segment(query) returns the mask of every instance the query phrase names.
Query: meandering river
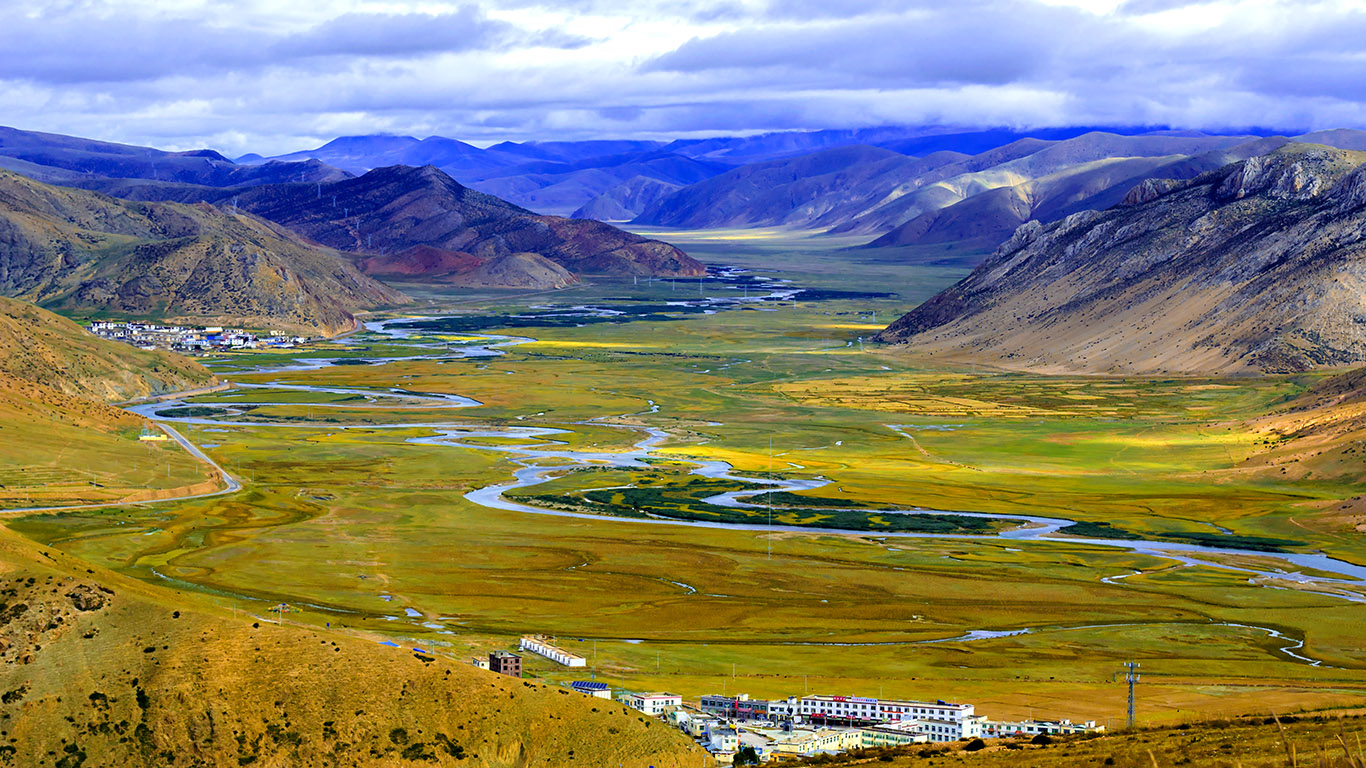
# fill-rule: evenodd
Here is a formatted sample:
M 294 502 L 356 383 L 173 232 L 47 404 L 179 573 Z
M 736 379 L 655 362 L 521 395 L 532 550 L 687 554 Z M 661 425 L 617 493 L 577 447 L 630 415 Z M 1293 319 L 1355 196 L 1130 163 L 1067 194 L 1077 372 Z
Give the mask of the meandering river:
M 702 501 L 721 506 L 761 508 L 745 499 L 772 491 L 809 491 L 830 484 L 826 478 L 771 478 L 740 475 L 725 461 L 688 459 L 658 452 L 671 435 L 656 427 L 607 423 L 608 415 L 586 423 L 640 432 L 641 438 L 624 451 L 578 450 L 555 438 L 571 434 L 568 428 L 395 421 L 352 422 L 345 425 L 232 419 L 244 413 L 239 407 L 285 404 L 265 398 L 217 404 L 219 415 L 177 415 L 177 409 L 205 405 L 176 401 L 139 405 L 129 409 L 155 421 L 204 426 L 242 426 L 291 429 L 324 427 L 329 429 L 428 428 L 436 434 L 408 440 L 413 443 L 505 454 L 515 466 L 510 480 L 469 491 L 464 498 L 485 507 L 522 513 L 586 519 L 629 525 L 663 525 L 752 531 L 856 536 L 873 539 L 1002 540 L 1014 542 L 1084 544 L 1119 549 L 1185 564 L 1247 573 L 1250 579 L 1297 583 L 1307 589 L 1351 601 L 1366 602 L 1366 597 L 1338 587 L 1366 587 L 1366 567 L 1317 553 L 1268 552 L 1167 541 L 1068 537 L 1065 530 L 1076 522 L 1063 518 L 907 508 L 893 513 L 974 517 L 1012 522 L 1016 526 L 988 534 L 960 534 L 877 531 L 669 519 L 664 517 L 624 518 L 558 510 L 517 502 L 504 496 L 508 491 L 536 486 L 579 468 L 649 469 L 651 461 L 665 460 L 693 465 L 690 474 L 750 484 L 754 488 L 715 495 Z M 416 392 L 397 388 L 379 390 L 297 384 L 281 381 L 237 385 L 250 391 L 310 392 L 363 398 L 363 403 L 310 403 L 309 408 L 460 409 L 479 407 L 479 401 L 458 395 Z M 529 337 L 471 334 L 485 343 L 387 360 L 430 359 L 435 356 L 481 357 L 502 355 L 503 348 L 535 341 Z M 237 373 L 290 373 L 335 365 L 341 358 L 312 357 L 304 365 L 241 370 Z M 411 338 L 401 319 L 367 323 L 367 330 L 396 339 Z M 513 444 L 486 444 L 470 440 L 490 437 L 515 439 Z M 1329 573 L 1334 577 L 1304 575 L 1305 570 Z M 774 505 L 771 509 L 781 512 L 799 508 Z M 659 410 L 652 402 L 651 409 L 640 416 Z

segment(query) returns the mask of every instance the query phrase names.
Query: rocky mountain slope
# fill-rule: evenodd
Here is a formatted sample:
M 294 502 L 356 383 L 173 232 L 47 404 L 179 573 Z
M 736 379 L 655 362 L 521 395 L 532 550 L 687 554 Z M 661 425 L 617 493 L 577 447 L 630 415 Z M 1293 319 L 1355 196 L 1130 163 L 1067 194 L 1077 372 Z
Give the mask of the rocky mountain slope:
M 1082 210 L 1103 210 L 1120 202 L 1128 190 L 1146 178 L 1187 179 L 1249 157 L 1271 151 L 1290 142 L 1281 136 L 1254 140 L 1194 155 L 1104 158 L 1063 167 L 1059 170 L 1015 185 L 998 187 L 976 194 L 950 206 L 927 211 L 868 244 L 868 248 L 940 245 L 953 245 L 960 249 L 988 253 L 1011 236 L 1018 226 L 1032 219 L 1046 224 Z
M 611 222 L 625 222 L 631 220 L 660 200 L 678 190 L 682 186 L 643 176 L 636 176 L 604 191 L 572 213 L 570 217 Z
M 380 279 L 397 283 L 410 282 L 443 283 L 465 287 L 535 290 L 555 290 L 580 282 L 572 272 L 538 254 L 526 252 L 506 253 L 484 259 L 465 253 L 418 245 L 393 254 L 364 256 L 356 264 L 363 271 Z
M 642 178 L 658 184 L 680 187 L 708 179 L 728 170 L 731 166 L 666 152 L 635 153 L 602 156 L 573 161 L 537 161 L 470 176 L 467 182 L 471 188 L 497 196 L 541 213 L 569 214 L 618 185 L 633 179 Z
M 1130 191 L 1121 205 L 1103 212 L 1083 211 L 1049 226 L 1028 222 L 968 277 L 896 321 L 878 336 L 883 341 L 908 344 L 923 354 L 1047 371 L 1158 373 L 1181 372 L 1291 371 L 1366 361 L 1366 199 L 1366 154 L 1310 145 L 1294 144 L 1185 181 L 1147 180 Z
M 469 187 L 543 214 L 567 215 L 615 186 L 639 177 L 679 187 L 711 177 L 733 166 L 662 150 L 663 141 L 506 142 L 483 149 L 456 140 L 436 136 L 420 140 L 413 137 L 376 135 L 341 137 L 317 148 L 269 159 L 253 156 L 238 158 L 245 163 L 324 162 L 358 174 L 393 165 L 434 166 Z
M 46 185 L 16 174 L 0 172 L 0 293 L 65 310 L 289 329 L 309 333 L 334 333 L 352 326 L 352 309 L 402 303 L 406 297 L 364 275 L 336 252 L 310 244 L 287 230 L 241 211 L 198 205 L 129 202 L 86 191 Z
M 686 228 L 713 228 L 787 226 L 797 228 L 818 228 L 825 222 L 843 222 L 877 205 L 901 184 L 964 159 L 960 154 L 945 152 L 918 159 L 876 147 L 857 146 L 832 149 L 788 159 L 746 165 L 709 180 L 688 186 L 651 205 L 635 221 L 640 224 Z
M 587 208 L 598 196 L 618 197 L 613 188 L 639 177 L 662 184 L 682 186 L 700 182 L 740 166 L 808 155 L 844 146 L 876 147 L 919 158 L 941 151 L 977 154 L 1029 137 L 1058 141 L 1090 132 L 1086 127 L 1070 127 L 1022 132 L 1004 129 L 972 130 L 940 126 L 920 127 L 891 126 L 868 129 L 776 132 L 752 136 L 663 141 L 615 140 L 505 142 L 482 149 L 449 138 L 377 135 L 341 137 L 314 149 L 277 156 L 271 160 L 319 160 L 357 174 L 391 165 L 434 165 L 467 186 L 539 212 L 561 215 Z M 614 208 L 596 214 L 591 208 L 571 216 L 604 220 L 629 220 L 647 207 L 626 205 L 629 216 Z M 267 161 L 256 154 L 239 158 L 239 162 L 255 164 Z
M 328 246 L 355 254 L 359 264 L 379 275 L 423 275 L 416 265 L 433 263 L 443 281 L 464 285 L 463 273 L 510 254 L 535 254 L 575 274 L 690 276 L 702 274 L 704 267 L 672 245 L 628 233 L 600 222 L 539 215 L 500 199 L 463 186 L 435 167 L 396 166 L 376 169 L 356 178 L 331 183 L 266 185 L 227 190 L 198 187 L 146 190 L 150 194 L 171 194 L 182 201 L 205 200 L 215 203 L 232 203 Z M 541 283 L 508 285 L 503 287 L 540 288 Z
M 872 147 L 846 147 L 793 158 L 741 167 L 713 179 L 686 187 L 645 210 L 636 221 L 641 224 L 687 228 L 781 226 L 805 229 L 827 229 L 835 233 L 880 235 L 927 212 L 940 210 L 990 190 L 1014 186 L 1091 163 L 1122 158 L 1173 158 L 1230 146 L 1245 141 L 1248 137 L 1150 135 L 1128 136 L 1097 132 L 1059 141 L 1025 138 L 974 156 L 942 151 L 918 159 Z

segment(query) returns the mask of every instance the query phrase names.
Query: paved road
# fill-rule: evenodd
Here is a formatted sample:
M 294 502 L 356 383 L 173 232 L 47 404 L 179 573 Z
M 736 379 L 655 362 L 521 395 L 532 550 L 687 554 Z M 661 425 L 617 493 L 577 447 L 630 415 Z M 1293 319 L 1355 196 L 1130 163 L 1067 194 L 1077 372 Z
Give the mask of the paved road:
M 117 501 L 91 504 L 16 508 L 0 510 L 0 517 L 15 516 L 39 512 L 57 512 L 125 506 L 132 504 L 156 503 L 204 498 L 238 492 L 242 487 L 241 483 L 178 431 L 164 423 L 156 424 L 169 435 L 186 451 L 218 472 L 225 484 L 224 488 L 206 493 L 188 494 L 139 502 L 131 502 Z

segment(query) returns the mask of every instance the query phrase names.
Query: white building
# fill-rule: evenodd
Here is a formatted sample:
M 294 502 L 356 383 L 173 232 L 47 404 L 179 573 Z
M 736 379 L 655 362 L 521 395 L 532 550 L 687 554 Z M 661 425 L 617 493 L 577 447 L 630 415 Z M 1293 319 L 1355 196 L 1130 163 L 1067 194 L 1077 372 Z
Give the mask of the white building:
M 574 681 L 568 683 L 569 687 L 578 692 L 598 698 L 608 699 L 612 699 L 611 690 L 605 683 L 593 681 Z
M 708 740 L 707 748 L 713 752 L 730 754 L 739 750 L 739 734 L 735 728 L 723 726 L 709 729 L 707 736 Z
M 565 651 L 547 642 L 546 638 L 538 636 L 522 636 L 520 644 L 521 649 L 544 657 L 568 667 L 586 667 L 586 658 Z
M 681 696 L 669 693 L 646 693 L 642 694 L 630 693 L 623 697 L 626 704 L 631 707 L 650 715 L 657 717 L 662 716 L 673 708 L 682 706 Z
M 837 753 L 862 746 L 862 733 L 856 729 L 830 728 L 805 728 L 799 727 L 775 728 L 747 727 L 740 729 L 747 735 L 752 734 L 762 739 L 762 753 L 771 755 L 798 756 L 810 756 L 822 753 Z
M 862 737 L 861 744 L 862 748 L 883 747 L 892 747 L 929 741 L 929 737 L 922 722 L 914 720 L 902 720 L 863 727 L 859 729 Z
M 1105 730 L 1105 726 L 1098 726 L 1093 720 L 1080 723 L 1073 723 L 1068 719 L 1057 721 L 1000 721 L 984 720 L 982 728 L 982 736 L 991 738 L 1002 737 L 1032 736 L 1039 734 L 1066 734 L 1090 732 L 1101 732 Z
M 768 702 L 769 718 L 788 719 L 854 726 L 906 720 L 918 720 L 923 724 L 925 732 L 931 741 L 951 741 L 982 736 L 983 717 L 976 716 L 973 705 L 948 703 L 943 701 L 927 702 L 824 695 L 798 697 Z

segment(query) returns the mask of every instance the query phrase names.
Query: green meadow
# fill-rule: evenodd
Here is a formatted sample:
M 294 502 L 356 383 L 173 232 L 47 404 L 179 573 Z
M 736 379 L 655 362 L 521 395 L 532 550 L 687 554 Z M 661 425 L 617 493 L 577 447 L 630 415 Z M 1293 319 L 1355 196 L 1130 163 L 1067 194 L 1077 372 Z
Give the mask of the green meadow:
M 866 342 L 884 323 L 963 274 L 961 265 L 867 263 L 802 235 L 680 236 L 679 243 L 705 261 L 771 269 L 761 274 L 832 292 L 896 292 L 895 296 L 776 302 L 708 313 L 663 311 L 580 326 L 510 319 L 544 305 L 629 307 L 697 297 L 698 282 L 600 280 L 557 293 L 526 297 L 491 294 L 435 295 L 423 314 L 452 314 L 479 331 L 428 330 L 400 339 L 369 333 L 296 351 L 234 354 L 214 365 L 233 382 L 272 385 L 195 397 L 196 414 L 243 424 L 183 426 L 182 431 L 246 485 L 240 493 L 198 500 L 31 516 L 10 525 L 31 538 L 129 574 L 259 616 L 286 602 L 286 620 L 381 638 L 405 638 L 457 657 L 513 646 L 521 633 L 548 633 L 590 659 L 596 678 L 625 688 L 672 690 L 690 697 L 721 690 L 767 696 L 822 692 L 972 701 L 984 714 L 1106 720 L 1122 716 L 1124 691 L 1112 676 L 1127 659 L 1142 662 L 1141 719 L 1163 721 L 1363 703 L 1366 698 L 1366 606 L 1289 583 L 1266 585 L 1231 567 L 1187 566 L 1168 558 L 1077 541 L 1038 542 L 956 536 L 1002 529 L 1000 522 L 890 523 L 878 510 L 909 509 L 1061 517 L 1087 523 L 1086 531 L 1187 543 L 1230 542 L 1366 562 L 1362 540 L 1316 523 L 1326 503 L 1358 493 L 1340 480 L 1287 479 L 1248 468 L 1268 439 L 1250 424 L 1314 385 L 1314 375 L 1232 379 L 1059 377 L 928 365 L 910 353 Z M 625 453 L 647 426 L 668 433 L 646 466 L 570 471 L 507 496 L 542 508 L 580 511 L 590 517 L 540 515 L 475 505 L 464 494 L 510 480 L 520 465 L 495 448 L 534 443 L 560 450 Z M 774 524 L 858 527 L 859 534 L 765 529 L 767 509 L 720 509 L 701 500 L 746 484 L 691 475 L 692 461 L 725 461 L 747 478 L 827 479 L 820 488 L 777 496 Z M 502 435 L 462 438 L 471 448 L 415 442 L 439 434 L 436 423 L 474 428 L 545 427 L 564 431 L 533 438 Z M 473 331 L 533 338 L 493 356 L 458 357 Z M 661 525 L 660 518 L 751 522 L 757 531 Z M 250 373 L 320 356 L 365 362 L 304 370 Z M 529 672 L 553 681 L 581 675 L 532 658 Z M 472 397 L 479 407 L 436 407 L 434 393 Z M 703 281 L 703 295 L 736 295 L 738 289 Z M 954 640 L 973 631 L 1017 632 L 986 639 Z M 1243 564 L 1274 564 L 1270 554 L 1244 556 Z M 309 385 L 347 392 L 307 392 L 280 385 Z M 884 535 L 897 530 L 930 533 L 922 539 Z

